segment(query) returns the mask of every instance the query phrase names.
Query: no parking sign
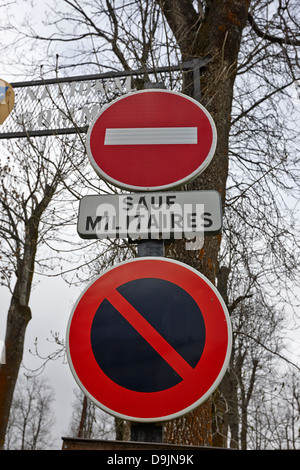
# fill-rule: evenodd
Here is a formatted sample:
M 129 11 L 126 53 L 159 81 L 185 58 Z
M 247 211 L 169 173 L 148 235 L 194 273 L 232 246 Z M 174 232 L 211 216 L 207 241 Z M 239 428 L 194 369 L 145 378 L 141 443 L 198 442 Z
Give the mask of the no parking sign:
M 90 284 L 77 301 L 69 321 L 67 335 L 67 353 L 70 366 L 76 381 L 85 394 L 98 406 L 110 414 L 130 421 L 157 422 L 176 418 L 192 410 L 206 400 L 216 388 L 225 374 L 231 351 L 231 328 L 229 316 L 225 304 L 215 287 L 198 271 L 180 262 L 164 258 L 135 258 L 117 265 L 106 271 Z

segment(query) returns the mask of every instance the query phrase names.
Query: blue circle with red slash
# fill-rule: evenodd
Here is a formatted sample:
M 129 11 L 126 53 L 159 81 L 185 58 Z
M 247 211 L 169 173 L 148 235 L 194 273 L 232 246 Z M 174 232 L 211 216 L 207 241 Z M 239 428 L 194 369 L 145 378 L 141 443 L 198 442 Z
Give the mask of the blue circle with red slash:
M 69 321 L 66 342 L 69 365 L 76 381 L 85 394 L 98 406 L 110 414 L 130 421 L 157 422 L 176 418 L 194 409 L 209 397 L 221 381 L 228 365 L 231 351 L 231 326 L 228 311 L 218 291 L 206 278 L 193 268 L 175 260 L 151 257 L 134 259 L 117 265 L 106 271 L 90 284 L 80 297 L 75 305 Z
M 143 336 L 143 328 L 139 333 L 106 298 L 100 305 L 96 312 L 91 329 L 91 343 L 93 352 L 98 365 L 113 381 L 130 390 L 141 392 L 156 392 L 172 387 L 182 380 L 174 365 L 169 365 L 168 357 L 164 358 Z M 116 289 L 172 347 L 191 367 L 195 367 L 201 356 L 205 342 L 205 324 L 199 307 L 194 300 L 185 290 L 173 283 L 162 279 L 148 278 L 144 278 L 127 282 Z

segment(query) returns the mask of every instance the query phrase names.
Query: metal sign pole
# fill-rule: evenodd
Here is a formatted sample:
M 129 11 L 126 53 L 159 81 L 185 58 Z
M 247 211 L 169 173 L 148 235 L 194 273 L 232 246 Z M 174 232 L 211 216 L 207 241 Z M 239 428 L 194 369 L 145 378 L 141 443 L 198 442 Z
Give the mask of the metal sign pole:
M 131 423 L 131 441 L 137 442 L 141 442 L 162 443 L 163 441 L 163 427 L 161 424 L 151 423 L 136 423 L 138 424 Z
M 165 253 L 164 246 L 164 240 L 143 240 L 138 243 L 138 257 L 143 257 L 152 256 L 163 257 Z
M 136 424 L 131 424 L 131 441 L 150 442 L 163 442 L 163 426 L 159 424 L 147 423 L 140 423 Z M 144 240 L 139 242 L 138 247 L 138 257 L 157 256 L 164 256 L 165 252 L 164 247 L 164 240 Z M 163 88 L 162 84 L 158 83 L 147 83 L 145 87 L 146 89 L 155 88 Z M 197 98 L 201 97 L 200 96 L 200 90 L 199 88 Z M 198 74 L 200 72 L 197 70 Z
M 144 442 L 163 443 L 163 425 L 156 423 L 131 423 L 131 436 L 129 440 L 139 442 Z M 163 257 L 165 253 L 164 246 L 164 240 L 143 240 L 138 243 L 138 257 L 149 257 L 153 256 L 158 257 Z M 163 88 L 163 85 L 160 83 L 147 83 L 144 87 L 148 89 L 151 88 Z
M 163 442 L 163 426 L 157 423 L 139 423 L 137 424 L 131 424 L 131 441 L 148 442 Z M 138 243 L 138 257 L 157 256 L 164 256 L 164 240 L 145 240 Z M 199 69 L 197 66 L 194 72 L 194 83 L 196 84 L 194 92 L 195 98 L 200 101 L 201 97 L 200 82 L 200 68 L 201 64 L 199 62 Z M 146 88 L 160 88 L 162 84 L 151 83 L 147 83 Z
M 163 443 L 163 426 L 158 423 L 131 423 L 131 436 L 130 440 L 137 442 L 144 442 Z M 164 257 L 164 240 L 143 240 L 138 243 L 138 257 L 149 257 L 153 256 L 158 257 Z
M 162 425 L 158 424 L 148 423 L 138 423 L 136 424 L 131 424 L 131 441 L 142 442 L 152 442 L 159 443 L 163 442 L 163 429 Z M 156 256 L 163 257 L 164 255 L 164 240 L 145 240 L 138 243 L 138 257 Z

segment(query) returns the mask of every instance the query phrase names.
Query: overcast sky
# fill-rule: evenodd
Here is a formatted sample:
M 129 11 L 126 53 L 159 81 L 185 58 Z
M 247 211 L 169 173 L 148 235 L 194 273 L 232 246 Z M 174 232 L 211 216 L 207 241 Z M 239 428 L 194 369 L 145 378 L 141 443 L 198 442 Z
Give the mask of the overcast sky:
M 48 343 L 47 338 L 51 339 L 51 330 L 60 333 L 61 338 L 65 339 L 68 320 L 74 304 L 84 287 L 69 287 L 60 277 L 49 278 L 35 275 L 34 280 L 35 286 L 31 294 L 30 305 L 32 312 L 32 318 L 27 329 L 24 354 L 24 364 L 30 368 L 41 364 L 36 361 L 28 351 L 33 348 L 35 338 L 38 338 L 40 353 L 45 356 L 57 347 Z M 63 364 L 61 359 L 47 365 L 44 374 L 50 378 L 55 390 L 56 400 L 56 417 L 57 423 L 55 427 L 56 448 L 61 448 L 61 437 L 66 434 L 71 415 L 71 405 L 74 400 L 73 390 L 78 388 L 67 364 Z M 30 15 L 31 20 L 37 25 L 42 25 L 46 0 L 35 1 L 32 9 L 30 0 L 23 0 L 16 5 L 11 4 L 9 8 L 9 14 L 19 21 L 26 15 Z M 4 339 L 6 318 L 10 295 L 6 289 L 0 287 L 0 344 Z M 23 79 L 30 80 L 19 66 L 9 64 L 0 73 L 0 78 L 10 82 Z M 13 40 L 13 36 L 1 34 L 8 44 Z M 299 339 L 299 332 L 294 336 Z M 295 100 L 297 95 L 295 88 Z

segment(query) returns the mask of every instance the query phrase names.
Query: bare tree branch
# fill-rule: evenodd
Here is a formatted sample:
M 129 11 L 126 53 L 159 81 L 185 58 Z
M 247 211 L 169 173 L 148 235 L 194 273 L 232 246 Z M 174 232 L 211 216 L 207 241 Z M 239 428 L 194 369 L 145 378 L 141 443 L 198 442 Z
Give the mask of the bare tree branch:
M 300 46 L 300 40 L 296 39 L 293 39 L 287 36 L 285 37 L 279 37 L 268 33 L 263 31 L 258 25 L 254 19 L 252 14 L 248 11 L 248 21 L 252 28 L 258 36 L 273 43 L 275 43 L 281 45 L 285 45 Z

